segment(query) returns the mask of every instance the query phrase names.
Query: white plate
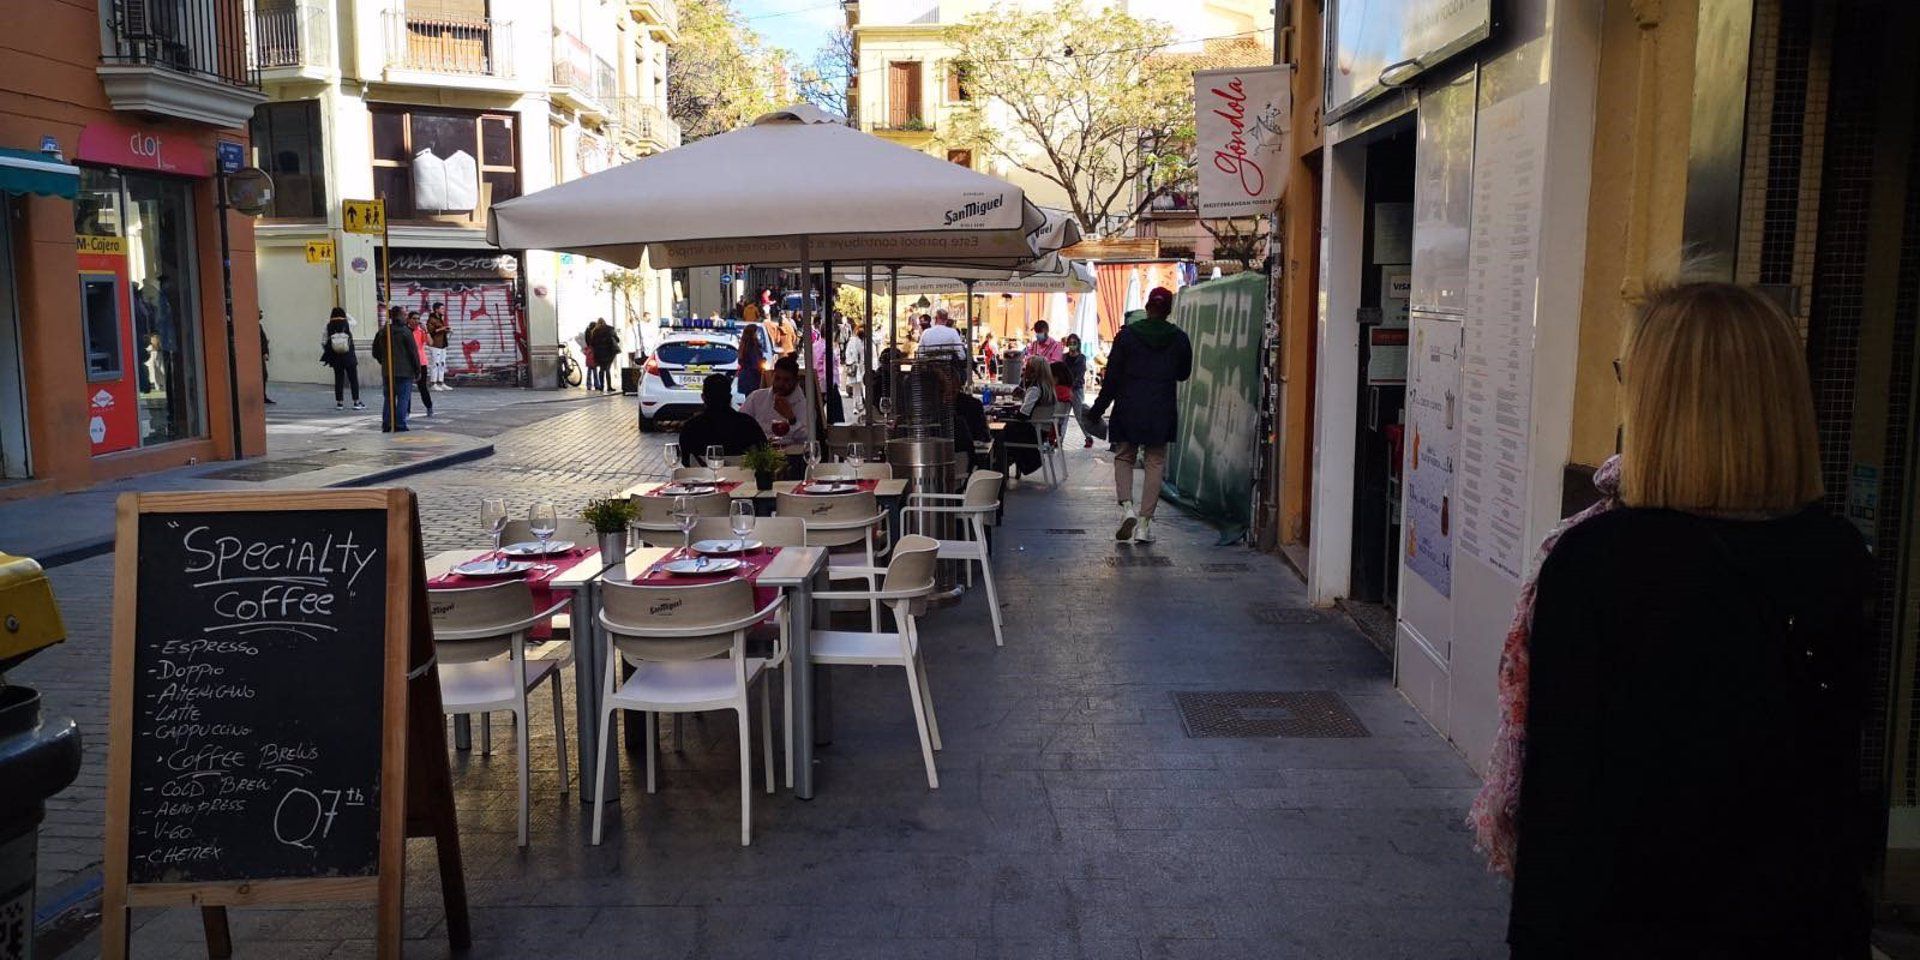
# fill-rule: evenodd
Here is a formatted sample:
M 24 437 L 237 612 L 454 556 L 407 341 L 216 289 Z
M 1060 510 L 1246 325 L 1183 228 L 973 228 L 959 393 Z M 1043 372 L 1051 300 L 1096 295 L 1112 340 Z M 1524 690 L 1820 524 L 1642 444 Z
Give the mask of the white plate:
M 662 572 L 679 575 L 709 575 L 723 573 L 738 569 L 742 566 L 740 560 L 730 559 L 683 558 L 665 563 L 659 568 Z
M 713 539 L 696 542 L 691 546 L 695 552 L 710 555 L 726 555 L 758 550 L 765 546 L 762 542 L 748 538 L 744 542 L 744 547 L 740 546 L 740 541 L 735 539 Z
M 576 545 L 574 541 L 566 540 L 551 540 L 543 553 L 538 541 L 530 541 L 508 545 L 502 548 L 501 552 L 513 557 L 537 557 L 563 554 L 574 549 Z
M 719 488 L 714 484 L 700 484 L 698 485 L 668 485 L 657 489 L 653 495 L 658 496 L 702 496 L 716 492 Z
M 802 488 L 804 493 L 819 495 L 839 494 L 855 492 L 859 489 L 857 483 L 839 482 L 811 482 Z
M 457 575 L 471 577 L 501 577 L 521 574 L 533 568 L 533 563 L 519 560 L 509 561 L 503 565 L 493 559 L 481 559 L 457 565 L 450 571 Z

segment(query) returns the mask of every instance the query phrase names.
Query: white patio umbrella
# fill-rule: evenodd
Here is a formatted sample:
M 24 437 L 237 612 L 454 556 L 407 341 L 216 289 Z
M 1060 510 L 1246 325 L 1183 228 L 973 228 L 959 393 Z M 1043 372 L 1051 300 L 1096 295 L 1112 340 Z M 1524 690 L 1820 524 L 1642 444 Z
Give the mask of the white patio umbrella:
M 813 261 L 909 263 L 933 260 L 992 262 L 1011 268 L 1037 255 L 1031 236 L 1048 222 L 1018 186 L 847 127 L 843 118 L 803 103 L 756 119 L 752 125 L 494 205 L 488 221 L 487 240 L 501 248 L 562 250 L 637 268 L 644 257 L 655 269 L 745 263 L 776 265 L 798 263 L 807 278 Z M 803 324 L 803 357 L 812 357 L 812 324 Z M 818 388 L 809 375 L 810 403 L 818 410 Z

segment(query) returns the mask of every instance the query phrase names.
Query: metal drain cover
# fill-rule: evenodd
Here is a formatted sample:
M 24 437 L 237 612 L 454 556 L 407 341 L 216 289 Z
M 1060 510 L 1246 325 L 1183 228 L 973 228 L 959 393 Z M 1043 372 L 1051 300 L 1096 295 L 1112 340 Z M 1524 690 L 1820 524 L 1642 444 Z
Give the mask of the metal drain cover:
M 1107 557 L 1105 562 L 1112 567 L 1155 567 L 1164 568 L 1173 566 L 1173 560 L 1169 557 L 1146 554 L 1125 553 Z
M 1366 738 L 1371 734 L 1338 694 L 1328 691 L 1244 691 L 1240 692 L 1176 692 L 1172 694 L 1187 738 Z
M 1046 528 L 1045 533 L 1052 535 L 1070 535 L 1083 536 L 1087 534 L 1087 530 L 1082 528 Z
M 1323 621 L 1323 615 L 1312 609 L 1289 607 L 1273 604 L 1259 604 L 1250 608 L 1250 613 L 1255 620 L 1265 625 L 1273 625 L 1277 626 L 1315 624 Z
M 1249 564 L 1238 562 L 1223 562 L 1221 563 L 1206 563 L 1202 565 L 1203 572 L 1213 574 L 1238 573 L 1250 572 Z

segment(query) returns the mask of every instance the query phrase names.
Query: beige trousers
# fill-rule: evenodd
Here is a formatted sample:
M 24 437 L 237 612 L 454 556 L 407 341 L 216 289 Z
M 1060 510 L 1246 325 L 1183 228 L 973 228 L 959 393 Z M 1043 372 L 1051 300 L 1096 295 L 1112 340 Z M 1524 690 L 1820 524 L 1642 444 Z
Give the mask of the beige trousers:
M 1118 441 L 1115 445 L 1114 467 L 1117 498 L 1123 502 L 1133 500 L 1133 471 L 1140 454 L 1144 449 L 1145 485 L 1138 507 L 1140 517 L 1153 517 L 1163 479 L 1167 450 L 1166 444 L 1142 445 Z

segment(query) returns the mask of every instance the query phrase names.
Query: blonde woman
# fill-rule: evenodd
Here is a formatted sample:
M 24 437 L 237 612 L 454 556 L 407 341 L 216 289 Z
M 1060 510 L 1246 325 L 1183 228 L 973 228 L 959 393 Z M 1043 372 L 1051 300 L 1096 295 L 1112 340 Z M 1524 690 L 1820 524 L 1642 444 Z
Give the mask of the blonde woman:
M 1620 363 L 1624 427 L 1617 507 L 1565 530 L 1540 569 L 1531 620 L 1530 663 L 1509 940 L 1514 958 L 1864 958 L 1869 917 L 1864 884 L 1875 830 L 1871 804 L 1859 786 L 1862 721 L 1869 702 L 1870 644 L 1865 620 L 1872 569 L 1859 533 L 1821 507 L 1821 466 L 1804 355 L 1795 327 L 1770 301 L 1740 286 L 1698 282 L 1657 293 L 1631 325 Z
M 1008 464 L 1007 485 L 1017 489 L 1022 475 L 1041 470 L 1043 466 L 1041 455 L 1037 448 L 1039 437 L 1037 424 L 1051 424 L 1055 414 L 1055 385 L 1047 362 L 1039 356 L 1028 355 L 1023 362 L 1019 387 L 1021 399 L 1017 413 L 995 441 L 995 462 Z M 1008 443 L 1030 445 L 1013 448 L 1006 447 Z

